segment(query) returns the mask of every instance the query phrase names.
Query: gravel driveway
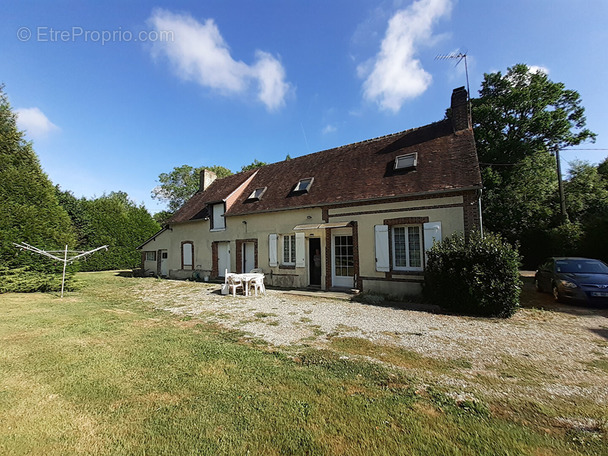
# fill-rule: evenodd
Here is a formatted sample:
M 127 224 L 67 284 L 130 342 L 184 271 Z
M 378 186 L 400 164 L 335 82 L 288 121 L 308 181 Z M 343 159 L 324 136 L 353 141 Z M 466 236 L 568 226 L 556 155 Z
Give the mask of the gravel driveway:
M 427 356 L 443 359 L 466 359 L 472 366 L 470 377 L 513 363 L 527 363 L 538 372 L 554 379 L 544 386 L 548 393 L 562 396 L 595 395 L 597 403 L 608 404 L 608 383 L 606 371 L 590 367 L 597 363 L 608 363 L 608 311 L 587 309 L 553 304 L 550 296 L 535 293 L 527 282 L 521 297 L 528 307 L 520 310 L 510 319 L 484 319 L 442 314 L 435 309 L 405 304 L 400 307 L 374 306 L 343 299 L 325 299 L 323 294 L 298 295 L 283 291 L 270 290 L 262 297 L 226 296 L 219 294 L 219 285 L 176 281 L 149 281 L 149 285 L 138 289 L 139 298 L 155 308 L 217 324 L 223 327 L 239 330 L 276 346 L 294 346 L 307 345 L 323 347 L 334 337 L 356 337 L 387 345 L 400 347 Z

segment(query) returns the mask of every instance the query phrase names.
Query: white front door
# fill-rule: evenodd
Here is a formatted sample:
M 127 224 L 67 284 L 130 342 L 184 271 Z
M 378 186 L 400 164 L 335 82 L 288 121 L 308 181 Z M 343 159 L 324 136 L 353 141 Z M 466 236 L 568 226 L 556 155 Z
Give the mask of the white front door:
M 222 242 L 218 244 L 218 275 L 222 278 L 224 275 L 226 270 L 230 271 L 230 242 Z
M 345 232 L 336 232 L 334 235 L 332 232 L 332 286 L 337 287 L 351 288 L 354 287 L 354 265 L 353 242 L 352 234 Z
M 243 263 L 243 273 L 251 272 L 250 271 L 255 268 L 255 248 L 254 243 L 250 242 L 245 242 L 242 247 L 243 249 L 242 253 Z
M 160 275 L 165 277 L 168 276 L 168 251 L 166 250 L 162 250 L 159 252 L 160 256 Z

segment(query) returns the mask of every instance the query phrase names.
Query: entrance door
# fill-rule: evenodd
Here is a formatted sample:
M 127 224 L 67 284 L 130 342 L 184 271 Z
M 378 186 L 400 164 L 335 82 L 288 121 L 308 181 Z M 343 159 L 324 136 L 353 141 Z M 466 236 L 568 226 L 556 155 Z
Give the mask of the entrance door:
M 250 271 L 255 268 L 255 246 L 253 242 L 245 242 L 242 246 L 243 251 L 242 251 L 243 267 L 242 271 L 245 273 L 251 272 Z
M 309 281 L 310 285 L 317 286 L 321 286 L 321 276 L 323 261 L 322 263 L 321 248 L 321 243 L 319 238 L 309 238 Z
M 168 251 L 166 250 L 161 250 L 159 251 L 160 259 L 160 275 L 164 277 L 168 276 Z
M 353 239 L 352 235 L 332 234 L 332 285 L 335 287 L 339 287 L 350 288 L 354 287 L 354 267 L 353 244 Z
M 224 275 L 226 270 L 230 271 L 230 242 L 219 242 L 218 245 L 218 275 L 222 278 Z

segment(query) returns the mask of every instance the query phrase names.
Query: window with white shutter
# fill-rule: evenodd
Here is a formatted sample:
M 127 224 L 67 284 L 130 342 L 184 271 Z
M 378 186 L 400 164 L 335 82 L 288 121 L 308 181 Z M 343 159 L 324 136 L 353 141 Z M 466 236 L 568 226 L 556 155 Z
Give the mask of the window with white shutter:
M 388 225 L 377 225 L 374 227 L 375 231 L 375 253 L 376 271 L 383 272 L 390 272 L 389 245 L 389 229 Z
M 278 235 L 276 234 L 270 234 L 269 237 L 269 266 L 274 267 L 278 266 L 278 254 L 277 256 L 278 251 L 277 247 L 278 241 Z

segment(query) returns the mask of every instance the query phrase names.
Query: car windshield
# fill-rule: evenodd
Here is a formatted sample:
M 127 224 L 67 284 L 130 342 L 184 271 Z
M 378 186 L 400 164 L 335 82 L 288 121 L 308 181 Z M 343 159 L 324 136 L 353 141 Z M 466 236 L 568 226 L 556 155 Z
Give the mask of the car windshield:
M 556 271 L 560 273 L 578 273 L 587 274 L 608 273 L 608 266 L 601 262 L 596 260 L 556 260 Z

